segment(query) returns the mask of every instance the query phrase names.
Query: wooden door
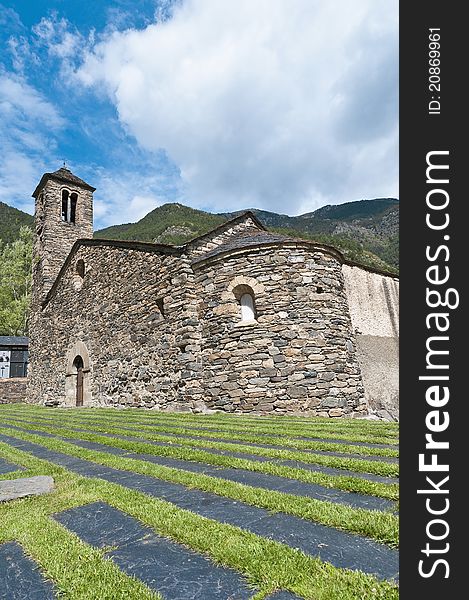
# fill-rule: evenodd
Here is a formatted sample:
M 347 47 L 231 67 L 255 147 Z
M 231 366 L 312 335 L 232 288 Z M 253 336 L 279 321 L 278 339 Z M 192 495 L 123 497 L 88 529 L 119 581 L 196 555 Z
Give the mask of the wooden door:
M 83 406 L 83 367 L 79 367 L 77 370 L 77 376 L 76 397 L 76 406 Z

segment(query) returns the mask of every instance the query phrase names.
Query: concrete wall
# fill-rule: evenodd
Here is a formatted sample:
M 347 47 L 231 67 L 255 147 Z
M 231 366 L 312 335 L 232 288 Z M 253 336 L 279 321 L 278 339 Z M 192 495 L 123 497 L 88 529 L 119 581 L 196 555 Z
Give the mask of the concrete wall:
M 399 419 L 399 413 L 399 288 L 399 282 L 397 278 L 370 272 L 355 266 L 343 265 L 342 268 L 353 329 L 356 333 L 358 357 L 362 373 L 365 390 L 365 398 L 371 410 L 386 418 Z

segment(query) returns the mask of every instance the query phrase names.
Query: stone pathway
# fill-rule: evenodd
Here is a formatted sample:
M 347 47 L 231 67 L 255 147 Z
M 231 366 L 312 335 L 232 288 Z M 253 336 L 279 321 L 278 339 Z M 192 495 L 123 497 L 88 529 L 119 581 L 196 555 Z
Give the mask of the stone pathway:
M 49 493 L 54 489 L 54 481 L 52 477 L 48 476 L 36 476 L 32 477 L 0 481 L 0 502 L 8 501 L 24 497 Z
M 151 477 L 113 469 L 61 453 L 51 451 L 39 445 L 1 434 L 1 440 L 36 456 L 61 465 L 74 472 L 85 476 L 101 478 L 171 502 L 180 507 L 206 517 L 237 526 L 257 534 L 283 543 L 329 562 L 337 567 L 356 569 L 375 575 L 381 579 L 398 579 L 398 552 L 386 546 L 366 538 L 344 532 L 282 513 L 272 514 L 269 511 L 204 492 L 188 489 L 181 485 L 162 481 Z
M 211 448 L 195 448 L 211 454 L 227 456 L 261 462 L 273 462 L 280 465 L 296 467 L 300 468 L 332 475 L 351 476 L 370 480 L 371 481 L 385 483 L 399 483 L 399 478 L 388 477 L 362 472 L 358 472 L 298 461 L 292 460 L 285 460 L 262 456 L 254 454 L 248 454 L 234 451 L 222 450 Z M 74 431 L 93 434 L 122 440 L 143 442 L 162 447 L 175 447 L 180 448 L 187 447 L 176 443 L 151 441 L 133 436 L 120 435 L 94 431 L 89 429 L 66 427 Z M 40 431 L 34 430 L 34 423 L 28 428 L 5 423 L 4 427 L 26 431 L 40 435 L 51 435 Z M 370 457 L 354 456 L 355 460 L 378 460 L 382 457 Z M 353 455 L 342 454 L 326 453 L 342 457 L 350 457 Z M 397 462 L 397 458 L 392 458 L 387 461 Z M 322 451 L 315 454 L 324 454 Z M 386 462 L 386 456 L 382 459 Z
M 216 565 L 207 558 L 174 542 L 157 535 L 151 528 L 144 526 L 132 517 L 104 503 L 97 502 L 76 508 L 57 514 L 54 518 L 90 545 L 100 548 L 112 546 L 117 548 L 107 553 L 122 571 L 141 580 L 151 588 L 160 592 L 167 600 L 238 600 L 250 598 L 255 592 L 241 575 L 233 570 Z
M 116 438 L 133 442 L 142 442 L 156 446 L 168 447 L 187 448 L 187 446 L 172 442 L 158 442 L 141 438 L 134 436 L 111 433 L 107 433 L 79 427 L 67 427 L 66 428 L 79 433 L 89 433 L 106 437 Z M 398 463 L 400 458 L 385 456 L 364 456 L 360 454 L 349 454 L 342 452 L 331 452 L 323 450 L 301 450 L 309 454 L 316 454 L 330 456 L 335 456 L 341 458 L 351 458 L 358 460 Z M 244 458 L 248 460 L 268 461 L 277 462 L 280 464 L 288 464 L 296 461 L 278 459 L 228 450 L 219 450 L 215 448 L 197 447 L 196 450 L 202 450 L 211 454 L 220 454 L 224 456 L 232 456 L 236 458 Z M 368 473 L 355 473 L 355 471 L 348 472 L 355 476 L 361 476 L 372 481 L 382 481 L 389 483 L 398 480 L 395 478 L 384 477 Z M 294 449 L 277 446 L 268 446 L 264 444 L 251 444 L 249 446 L 261 448 L 271 448 L 277 450 L 290 450 L 294 451 Z M 8 423 L 4 423 L 4 427 L 33 432 L 33 429 L 29 429 Z M 348 473 L 344 469 L 331 469 L 341 475 Z M 303 463 L 310 466 L 311 470 L 317 470 L 317 465 L 313 465 L 309 463 Z M 35 424 L 24 421 L 34 427 Z M 43 433 L 37 432 L 34 429 L 34 433 Z M 330 467 L 322 467 L 327 469 Z
M 314 454 L 339 457 L 342 458 L 352 458 L 356 460 L 379 461 L 383 462 L 398 463 L 398 457 L 368 456 L 331 451 L 315 450 L 300 450 L 307 454 Z M 89 429 L 79 428 L 70 428 L 75 431 L 93 433 L 96 435 L 102 435 L 110 437 L 117 437 L 121 439 L 150 443 L 165 446 L 181 446 L 180 444 L 169 442 L 155 442 L 150 440 L 139 438 L 135 436 L 98 432 Z M 264 444 L 257 444 L 244 442 L 215 439 L 197 438 L 198 441 L 204 442 L 214 442 L 229 443 L 235 446 L 240 444 L 252 447 L 253 449 L 258 448 L 277 450 L 295 451 L 296 449 Z M 211 448 L 197 447 L 197 448 L 208 452 L 220 454 L 232 453 L 228 451 Z M 245 457 L 250 455 L 243 453 L 239 453 L 233 452 L 233 456 Z M 187 439 L 195 439 L 190 436 L 178 436 L 174 435 L 174 437 L 183 437 Z
M 265 436 L 283 437 L 303 441 L 322 442 L 326 443 L 347 444 L 371 448 L 394 449 L 399 450 L 399 445 L 379 443 L 374 443 L 358 441 L 353 441 L 331 438 L 324 438 L 305 436 L 293 434 L 287 434 L 277 433 L 273 434 L 265 433 L 251 432 L 248 427 L 242 434 L 252 434 L 260 437 Z M 162 427 L 167 428 L 182 428 L 196 431 L 220 433 L 226 431 L 215 427 L 198 427 L 194 425 L 182 423 L 177 424 L 169 423 L 140 423 L 139 421 L 138 426 L 147 429 Z M 56 418 L 50 417 L 39 416 L 34 418 L 40 421 L 52 422 L 56 426 Z M 239 440 L 235 441 L 223 440 L 229 443 L 246 443 Z M 18 416 L 17 419 L 25 422 L 26 420 Z M 237 433 L 233 433 L 233 437 L 236 437 Z M 129 429 L 127 426 L 122 429 Z
M 266 444 L 259 442 L 255 442 L 233 439 L 217 438 L 216 435 L 212 437 L 200 437 L 196 435 L 174 433 L 154 431 L 154 433 L 164 433 L 164 435 L 186 438 L 218 442 L 223 442 L 235 444 L 239 444 L 278 449 L 289 449 L 292 447 L 275 444 Z M 285 435 L 286 438 L 301 441 L 319 442 L 358 446 L 368 448 L 377 448 L 398 450 L 397 446 L 382 444 L 376 444 L 365 442 L 359 442 L 337 439 L 332 439 L 312 438 L 291 436 Z M 216 434 L 218 432 L 222 433 L 222 430 L 208 430 L 200 428 L 184 426 L 184 429 L 190 429 L 199 430 L 205 432 L 212 431 Z M 300 451 L 309 451 L 316 452 L 316 450 L 303 449 Z M 122 427 L 122 429 L 136 430 L 134 428 Z M 145 428 L 151 428 L 151 425 L 141 425 Z M 260 436 L 267 436 L 270 434 L 255 434 Z M 236 433 L 233 433 L 233 437 L 236 438 Z M 165 425 L 165 427 L 171 427 L 171 425 Z M 182 427 L 174 425 L 172 427 Z M 280 437 L 278 434 L 274 437 Z
M 289 479 L 278 476 L 240 469 L 220 467 L 176 459 L 145 454 L 131 453 L 121 449 L 112 448 L 103 444 L 92 442 L 80 441 L 70 438 L 58 438 L 79 446 L 93 450 L 107 452 L 112 449 L 112 454 L 125 456 L 127 458 L 146 461 L 161 465 L 204 474 L 256 487 L 293 494 L 370 510 L 393 510 L 396 504 L 389 500 L 373 496 L 358 494 L 327 487 L 316 484 L 301 482 L 293 479 Z
M 27 557 L 18 543 L 14 542 L 8 542 L 0 545 L 0 599 L 9 600 L 53 600 L 55 597 L 52 584 L 43 578 L 33 560 Z
M 215 437 L 203 438 L 186 434 L 174 434 L 165 432 L 161 435 L 177 438 L 181 438 L 203 442 L 211 442 L 231 444 L 235 446 L 240 445 L 249 446 L 255 448 L 263 448 L 277 450 L 286 450 L 295 451 L 294 448 L 279 445 L 248 442 L 240 440 L 221 439 Z M 396 457 L 392 457 L 345 453 L 335 451 L 304 449 L 299 450 L 308 454 L 315 454 L 358 459 L 363 460 L 379 461 L 397 463 L 399 459 Z M 124 439 L 144 441 L 149 441 L 131 436 L 125 436 L 122 434 L 108 434 L 94 430 L 91 426 L 87 428 L 83 427 L 75 427 L 72 425 L 61 425 L 54 422 L 54 427 L 67 428 L 79 432 L 87 432 L 99 435 L 106 435 L 120 437 Z M 345 442 L 341 439 L 340 443 L 346 443 L 351 445 L 360 446 L 373 447 L 373 445 L 361 442 Z M 161 445 L 179 445 L 169 442 L 149 442 Z M 202 448 L 207 451 L 223 453 L 224 451 L 208 448 Z M 16 419 L 34 426 L 34 424 L 24 419 Z M 119 427 L 120 429 L 134 431 L 134 430 L 127 427 Z
M 31 429 L 29 431 L 43 437 L 62 440 L 80 447 L 121 456 L 138 460 L 143 460 L 161 465 L 204 474 L 256 487 L 303 496 L 369 510 L 393 511 L 396 505 L 393 501 L 373 496 L 344 491 L 334 488 L 330 488 L 317 484 L 303 482 L 278 476 L 241 469 L 220 467 L 206 464 L 167 457 L 163 457 L 147 454 L 132 453 L 120 448 L 114 448 L 100 443 L 59 436 Z M 13 429 L 28 430 L 14 426 Z
M 7 461 L 2 458 L 0 458 L 0 474 L 5 474 L 16 471 L 23 470 L 24 470 L 24 468 L 20 466 L 14 464 Z

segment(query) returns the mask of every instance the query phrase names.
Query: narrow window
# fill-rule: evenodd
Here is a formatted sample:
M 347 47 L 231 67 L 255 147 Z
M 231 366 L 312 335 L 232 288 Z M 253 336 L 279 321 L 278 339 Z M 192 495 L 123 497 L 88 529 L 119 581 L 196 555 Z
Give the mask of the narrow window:
M 83 260 L 81 259 L 79 259 L 76 264 L 76 271 L 79 276 L 83 279 L 85 274 L 85 264 Z
M 70 218 L 69 222 L 74 223 L 75 223 L 76 219 L 76 211 L 78 196 L 75 192 L 70 195 Z
M 254 290 L 248 285 L 244 284 L 240 284 L 233 289 L 233 294 L 239 304 L 240 310 L 241 322 L 255 322 L 257 317 Z
M 62 221 L 67 222 L 68 222 L 68 217 L 69 211 L 68 213 L 69 199 L 69 194 L 68 190 L 62 190 L 62 208 L 61 215 Z
M 252 295 L 248 293 L 244 293 L 240 298 L 241 312 L 241 321 L 251 321 L 255 320 L 254 300 Z
M 163 318 L 165 317 L 164 304 L 164 299 L 162 298 L 157 298 L 156 301 L 156 303 L 161 314 Z
M 62 221 L 69 223 L 75 223 L 76 217 L 76 210 L 78 198 L 78 194 L 75 192 L 71 193 L 67 190 L 65 188 L 62 192 L 62 204 L 61 215 Z

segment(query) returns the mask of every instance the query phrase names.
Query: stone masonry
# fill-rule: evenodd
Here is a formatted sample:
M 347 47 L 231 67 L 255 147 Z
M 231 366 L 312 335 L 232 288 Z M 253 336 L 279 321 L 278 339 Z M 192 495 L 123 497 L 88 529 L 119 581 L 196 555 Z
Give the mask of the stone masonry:
M 332 417 L 363 415 L 368 411 L 363 376 L 357 350 L 357 338 L 349 307 L 350 288 L 344 281 L 344 257 L 334 248 L 266 231 L 253 214 L 246 213 L 181 247 L 142 243 L 91 239 L 90 210 L 93 188 L 62 168 L 59 175 L 46 174 L 34 194 L 46 194 L 48 211 L 36 213 L 36 222 L 53 237 L 45 237 L 37 244 L 30 340 L 29 402 L 74 406 L 77 402 L 79 369 L 83 378 L 82 395 L 84 406 L 138 406 L 171 411 L 203 411 L 212 409 L 235 412 L 318 415 Z M 62 223 L 53 204 L 60 204 L 61 188 L 72 184 L 79 194 L 76 224 Z M 244 319 L 241 307 L 247 296 L 252 299 L 253 317 Z
M 1 379 L 0 377 L 0 404 L 15 403 L 25 402 L 26 398 L 27 378 L 15 378 Z

